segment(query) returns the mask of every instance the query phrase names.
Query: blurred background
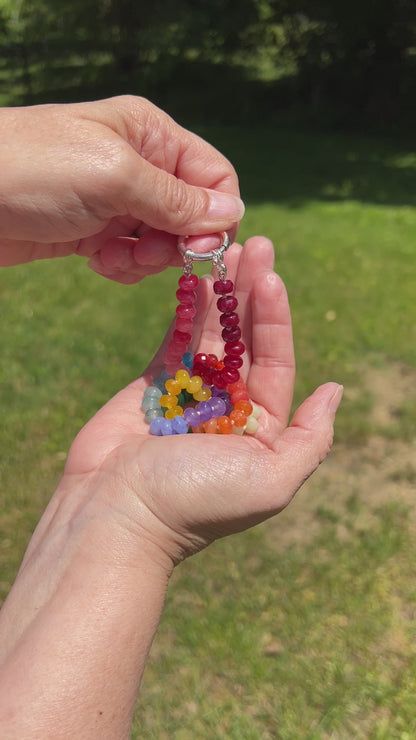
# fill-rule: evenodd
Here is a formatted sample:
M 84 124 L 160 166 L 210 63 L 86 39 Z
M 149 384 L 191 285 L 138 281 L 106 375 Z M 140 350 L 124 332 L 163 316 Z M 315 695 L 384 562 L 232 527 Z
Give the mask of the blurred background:
M 177 569 L 147 668 L 132 737 L 162 740 L 305 740 L 331 739 L 412 740 L 416 735 L 416 591 L 414 586 L 416 458 L 416 158 L 414 132 L 416 120 L 416 6 L 412 0 L 287 1 L 281 0 L 156 0 L 146 4 L 129 0 L 0 0 L 0 105 L 88 100 L 121 93 L 144 95 L 218 147 L 236 165 L 247 210 L 238 239 L 264 233 L 276 243 L 276 267 L 287 284 L 292 307 L 298 369 L 295 405 L 323 381 L 336 380 L 345 385 L 332 454 L 283 514 L 251 532 L 221 541 Z M 119 286 L 89 272 L 82 259 L 75 257 L 2 270 L 0 278 L 0 598 L 7 596 L 30 535 L 60 476 L 68 448 L 77 431 L 109 397 L 143 370 L 160 342 L 174 312 L 177 270 L 169 270 L 136 286 Z

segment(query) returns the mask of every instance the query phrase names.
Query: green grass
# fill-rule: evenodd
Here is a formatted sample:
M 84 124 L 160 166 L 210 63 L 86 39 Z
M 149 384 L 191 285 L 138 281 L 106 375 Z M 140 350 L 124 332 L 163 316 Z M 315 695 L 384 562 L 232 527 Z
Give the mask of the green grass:
M 133 737 L 176 740 L 365 738 L 376 740 L 410 740 L 416 732 L 415 687 L 414 580 L 415 540 L 412 534 L 413 509 L 395 504 L 379 507 L 365 532 L 356 525 L 357 515 L 367 507 L 365 489 L 349 491 L 346 506 L 334 511 L 330 501 L 315 508 L 320 533 L 303 543 L 302 532 L 288 549 L 274 546 L 284 522 L 218 543 L 178 569 L 144 680 Z M 380 426 L 373 413 L 377 398 L 367 380 L 372 371 L 400 365 L 412 376 L 416 368 L 415 302 L 416 272 L 416 157 L 408 147 L 391 142 L 267 130 L 206 129 L 200 130 L 237 164 L 247 211 L 239 236 L 264 233 L 275 241 L 276 266 L 288 286 L 292 306 L 298 368 L 296 403 L 320 383 L 332 379 L 345 383 L 346 395 L 337 420 L 337 445 L 363 445 L 374 433 L 405 441 L 414 437 L 416 406 L 415 391 L 400 401 L 389 426 Z M 66 451 L 80 426 L 118 389 L 140 373 L 157 347 L 174 311 L 177 271 L 172 270 L 134 287 L 114 285 L 88 271 L 80 258 L 10 268 L 0 272 L 0 305 L 2 320 L 0 347 L 0 596 L 7 594 L 27 542 L 61 472 Z M 415 479 L 413 465 L 393 472 L 391 480 L 403 485 Z M 348 536 L 338 537 L 341 526 Z

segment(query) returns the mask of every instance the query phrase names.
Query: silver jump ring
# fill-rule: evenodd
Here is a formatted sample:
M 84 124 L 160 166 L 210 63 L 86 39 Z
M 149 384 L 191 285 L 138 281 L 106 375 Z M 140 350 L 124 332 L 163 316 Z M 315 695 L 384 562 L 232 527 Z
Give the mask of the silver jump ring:
M 224 231 L 219 233 L 221 241 L 220 247 L 209 252 L 203 253 L 197 253 L 192 250 L 186 248 L 186 240 L 190 237 L 186 236 L 178 237 L 178 250 L 184 259 L 198 262 L 207 261 L 213 261 L 216 257 L 218 260 L 218 254 L 221 258 L 230 245 L 230 238 L 227 232 Z

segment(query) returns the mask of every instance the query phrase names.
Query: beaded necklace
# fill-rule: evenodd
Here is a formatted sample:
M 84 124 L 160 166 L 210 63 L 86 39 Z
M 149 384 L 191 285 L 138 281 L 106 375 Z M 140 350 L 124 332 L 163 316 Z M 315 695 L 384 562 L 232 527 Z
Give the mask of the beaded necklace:
M 165 369 L 144 392 L 142 407 L 151 434 L 159 436 L 190 433 L 227 434 L 253 434 L 257 431 L 259 410 L 250 400 L 245 383 L 240 374 L 245 346 L 241 339 L 241 330 L 237 311 L 238 301 L 234 294 L 234 284 L 228 277 L 223 257 L 231 242 L 226 232 L 221 232 L 221 247 L 204 254 L 196 253 L 186 247 L 187 237 L 179 238 L 178 248 L 184 259 L 183 273 L 178 282 L 175 329 L 163 357 Z M 192 272 L 194 261 L 211 261 L 218 277 L 213 284 L 214 293 L 218 295 L 217 306 L 220 312 L 219 320 L 224 347 L 224 356 L 221 361 L 215 354 L 198 353 L 194 355 L 188 350 L 191 341 L 195 315 L 196 289 L 199 282 L 198 276 Z

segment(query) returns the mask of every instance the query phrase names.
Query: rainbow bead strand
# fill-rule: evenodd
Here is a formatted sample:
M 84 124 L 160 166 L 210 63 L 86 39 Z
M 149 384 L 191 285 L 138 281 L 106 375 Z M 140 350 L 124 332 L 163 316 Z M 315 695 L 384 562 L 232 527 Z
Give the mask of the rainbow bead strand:
M 250 400 L 245 383 L 240 374 L 245 350 L 238 312 L 238 301 L 234 294 L 234 284 L 226 275 L 226 270 L 221 255 L 228 246 L 229 241 L 220 248 L 202 258 L 211 259 L 217 267 L 218 279 L 213 282 L 214 293 L 218 296 L 217 307 L 220 313 L 219 320 L 224 347 L 224 357 L 220 361 L 215 354 L 199 352 L 194 357 L 189 350 L 196 311 L 196 289 L 200 280 L 192 271 L 192 264 L 187 251 L 184 255 L 185 262 L 184 273 L 180 278 L 176 295 L 178 300 L 174 331 L 163 357 L 165 369 L 144 392 L 142 407 L 152 435 L 163 436 L 191 433 L 224 434 L 255 434 L 258 427 L 259 410 Z

